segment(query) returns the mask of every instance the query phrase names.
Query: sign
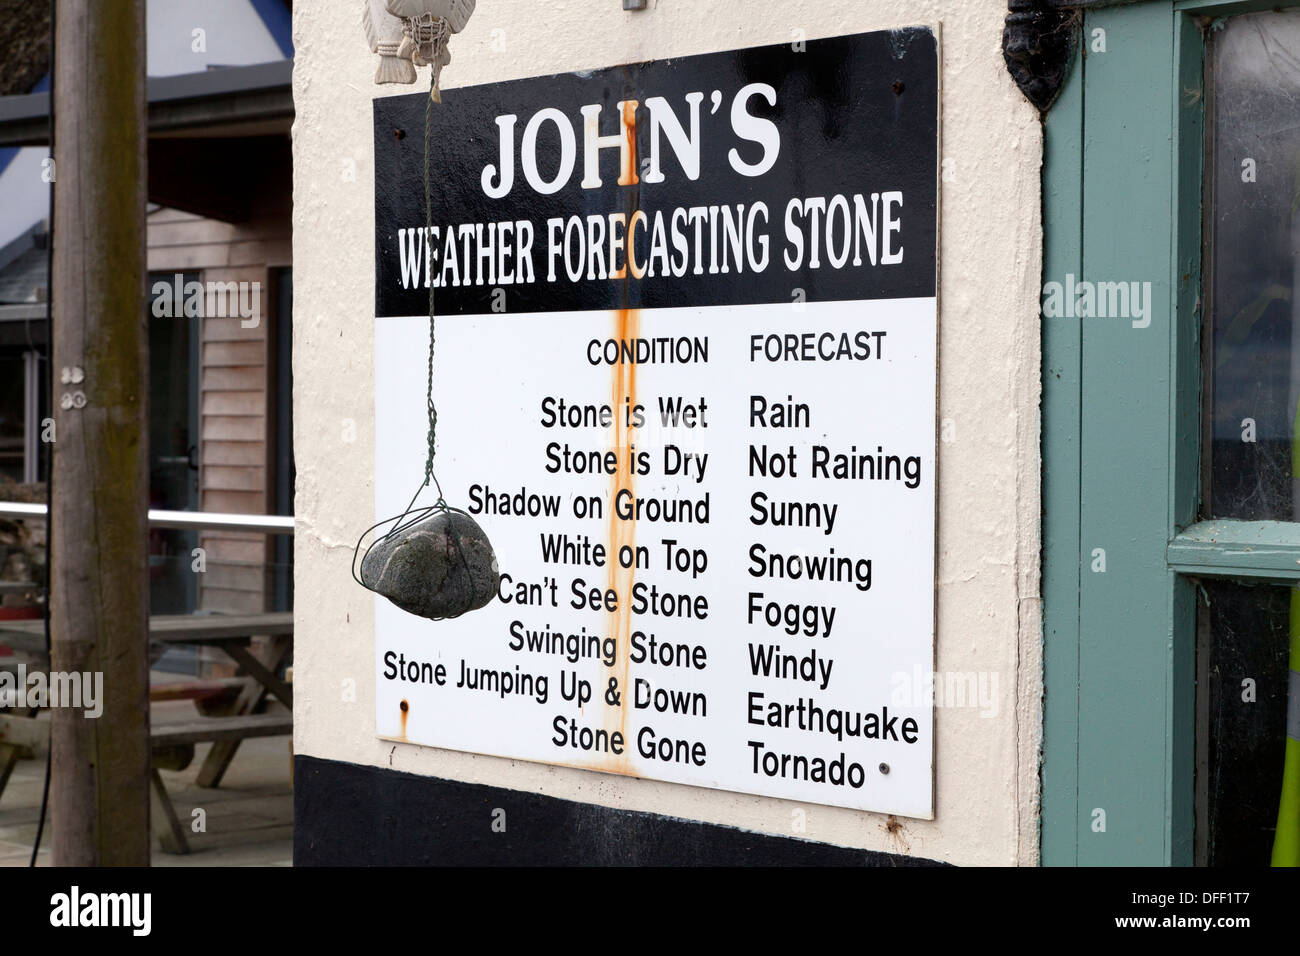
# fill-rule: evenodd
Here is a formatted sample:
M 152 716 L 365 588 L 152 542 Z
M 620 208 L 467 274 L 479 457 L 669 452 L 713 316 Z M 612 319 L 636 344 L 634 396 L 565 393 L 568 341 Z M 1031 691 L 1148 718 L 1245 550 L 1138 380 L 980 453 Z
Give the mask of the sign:
M 423 474 L 429 282 L 436 293 L 437 473 L 449 502 L 473 514 L 494 542 L 502 572 L 499 601 L 460 619 L 431 623 L 376 599 L 376 731 L 385 739 L 924 818 L 933 814 L 933 711 L 928 689 L 934 655 L 936 302 L 938 51 L 930 29 L 906 29 L 659 61 L 445 91 L 429 138 L 434 224 L 426 230 L 423 195 L 425 93 L 376 100 L 375 494 L 378 515 L 400 513 Z

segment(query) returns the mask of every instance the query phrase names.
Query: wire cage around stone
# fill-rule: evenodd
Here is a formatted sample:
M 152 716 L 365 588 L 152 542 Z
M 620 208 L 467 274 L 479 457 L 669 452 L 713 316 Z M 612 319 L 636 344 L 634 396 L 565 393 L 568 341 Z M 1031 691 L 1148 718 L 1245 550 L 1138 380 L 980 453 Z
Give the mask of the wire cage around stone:
M 367 550 L 361 562 L 360 575 L 361 583 L 409 613 L 435 620 L 454 617 L 485 606 L 496 596 L 499 579 L 497 560 L 487 536 L 471 516 L 459 511 L 439 509 L 430 516 L 379 538 Z

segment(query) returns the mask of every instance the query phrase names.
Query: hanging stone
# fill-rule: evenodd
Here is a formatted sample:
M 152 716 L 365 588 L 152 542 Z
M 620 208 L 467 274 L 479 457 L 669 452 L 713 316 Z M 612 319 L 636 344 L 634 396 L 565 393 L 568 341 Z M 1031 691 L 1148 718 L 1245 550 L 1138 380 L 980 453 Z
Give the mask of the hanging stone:
M 361 562 L 360 576 L 363 584 L 412 614 L 436 620 L 453 617 L 485 606 L 496 597 L 499 579 L 497 560 L 487 536 L 470 516 L 456 511 L 438 511 L 432 516 L 402 530 L 379 539 L 368 549 Z

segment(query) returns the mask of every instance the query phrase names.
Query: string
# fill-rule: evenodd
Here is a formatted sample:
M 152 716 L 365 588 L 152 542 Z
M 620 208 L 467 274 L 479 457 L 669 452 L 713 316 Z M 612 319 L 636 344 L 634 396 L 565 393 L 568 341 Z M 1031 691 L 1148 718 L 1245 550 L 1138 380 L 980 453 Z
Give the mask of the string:
M 428 419 L 427 448 L 424 481 L 416 495 L 432 481 L 438 492 L 438 504 L 445 504 L 441 488 L 433 472 L 436 447 L 437 411 L 432 397 L 433 363 L 435 352 L 435 286 L 432 273 L 431 263 L 427 263 L 429 276 L 428 291 L 429 340 L 426 393 L 426 403 Z M 424 142 L 423 182 L 426 215 L 425 256 L 431 258 L 432 253 L 432 232 L 433 220 L 431 196 L 430 155 L 430 142 L 432 122 L 432 105 L 438 97 L 437 67 L 431 69 L 431 83 L 430 94 L 426 102 Z
M 366 554 L 380 542 L 414 526 L 433 514 L 444 513 L 450 517 L 447 529 L 460 561 L 460 566 L 468 573 L 469 564 L 453 514 L 469 516 L 467 512 L 450 506 L 447 502 L 435 473 L 437 410 L 432 396 L 433 364 L 435 353 L 435 288 L 430 266 L 428 310 L 429 324 L 429 340 L 426 381 L 426 407 L 428 419 L 427 452 L 423 481 L 402 513 L 398 517 L 378 522 L 362 533 L 354 550 L 351 574 L 357 583 L 369 588 L 358 573 L 357 561 L 361 556 L 361 545 L 370 533 L 391 522 L 392 527 L 366 547 Z M 433 218 L 431 188 L 431 148 L 432 104 L 441 101 L 438 88 L 438 76 L 436 66 L 432 71 L 430 94 L 426 101 L 423 170 L 423 183 L 426 217 L 426 255 L 431 256 Z M 432 482 L 439 496 L 433 505 L 415 510 L 415 502 L 421 493 Z M 452 618 L 460 616 L 467 607 L 446 616 Z

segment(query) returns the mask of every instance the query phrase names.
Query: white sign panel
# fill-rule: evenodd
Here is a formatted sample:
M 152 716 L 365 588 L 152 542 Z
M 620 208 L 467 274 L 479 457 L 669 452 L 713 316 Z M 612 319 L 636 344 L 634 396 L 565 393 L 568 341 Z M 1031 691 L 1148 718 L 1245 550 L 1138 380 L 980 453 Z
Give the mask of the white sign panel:
M 375 347 L 376 513 L 399 513 L 424 473 L 428 280 L 439 298 L 433 397 L 439 409 L 437 473 L 449 502 L 470 512 L 493 540 L 502 573 L 498 601 L 455 620 L 427 621 L 376 598 L 376 730 L 382 738 L 921 818 L 932 816 L 934 729 L 928 686 L 934 658 L 937 56 L 932 33 L 915 30 L 781 46 L 447 93 L 436 120 L 480 145 L 439 155 L 434 232 L 423 230 L 423 211 L 399 199 L 422 165 L 422 135 L 393 136 L 424 121 L 422 97 L 376 100 L 378 290 Z

